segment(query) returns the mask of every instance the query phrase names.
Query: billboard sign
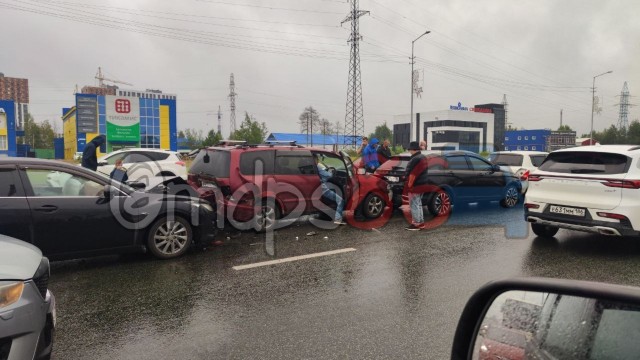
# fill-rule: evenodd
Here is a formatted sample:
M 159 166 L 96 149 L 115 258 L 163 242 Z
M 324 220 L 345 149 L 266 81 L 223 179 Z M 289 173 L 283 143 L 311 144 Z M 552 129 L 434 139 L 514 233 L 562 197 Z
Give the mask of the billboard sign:
M 107 134 L 108 141 L 125 142 L 134 142 L 138 143 L 140 140 L 140 107 L 139 98 L 135 97 L 127 97 L 106 95 L 105 98 L 105 103 Z
M 76 97 L 76 105 L 77 113 L 76 117 L 78 132 L 83 133 L 98 133 L 98 126 L 97 97 L 93 95 L 85 96 L 78 94 Z

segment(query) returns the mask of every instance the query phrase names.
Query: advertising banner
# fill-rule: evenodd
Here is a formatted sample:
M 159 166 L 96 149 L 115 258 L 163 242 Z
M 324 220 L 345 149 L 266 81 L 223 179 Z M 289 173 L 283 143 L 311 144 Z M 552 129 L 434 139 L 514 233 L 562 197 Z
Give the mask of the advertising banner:
M 76 95 L 77 123 L 78 132 L 83 133 L 97 133 L 98 130 L 97 96 L 83 96 L 79 94 Z
M 138 143 L 140 140 L 140 100 L 136 97 L 131 97 L 113 96 L 109 95 L 105 97 L 105 104 L 107 135 L 108 142 L 114 141 L 119 142 L 134 142 Z

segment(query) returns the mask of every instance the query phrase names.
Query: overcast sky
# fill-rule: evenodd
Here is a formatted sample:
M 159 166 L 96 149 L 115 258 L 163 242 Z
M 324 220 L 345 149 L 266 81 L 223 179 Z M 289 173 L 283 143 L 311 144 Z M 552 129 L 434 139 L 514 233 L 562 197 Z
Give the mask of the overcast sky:
M 124 0 L 60 1 L 0 0 L 2 44 L 0 69 L 6 76 L 29 78 L 31 110 L 37 120 L 55 120 L 61 130 L 60 109 L 74 104 L 74 86 L 96 85 L 94 77 L 100 65 L 107 77 L 132 83 L 134 89 L 158 89 L 178 95 L 178 128 L 215 129 L 219 105 L 223 114 L 223 136 L 229 134 L 229 74 L 235 74 L 237 125 L 247 111 L 274 132 L 299 132 L 296 120 L 306 106 L 314 106 L 324 118 L 344 125 L 349 60 L 349 24 L 339 25 L 351 8 L 346 0 Z M 539 0 L 533 1 L 489 0 L 360 0 L 360 9 L 371 11 L 360 19 L 362 86 L 366 132 L 372 132 L 375 126 L 410 111 L 410 67 L 411 41 L 428 29 L 432 32 L 415 42 L 416 67 L 424 76 L 421 82 L 424 92 L 414 103 L 415 112 L 444 110 L 459 102 L 465 106 L 501 102 L 507 94 L 509 123 L 527 129 L 558 128 L 563 108 L 563 122 L 583 134 L 589 131 L 591 115 L 591 89 L 593 77 L 610 70 L 614 72 L 596 79 L 596 95 L 602 97 L 602 113 L 594 118 L 596 131 L 618 122 L 619 98 L 625 80 L 632 96 L 640 93 L 640 2 L 636 0 L 603 1 L 583 0 Z M 629 121 L 640 118 L 638 107 L 630 108 Z

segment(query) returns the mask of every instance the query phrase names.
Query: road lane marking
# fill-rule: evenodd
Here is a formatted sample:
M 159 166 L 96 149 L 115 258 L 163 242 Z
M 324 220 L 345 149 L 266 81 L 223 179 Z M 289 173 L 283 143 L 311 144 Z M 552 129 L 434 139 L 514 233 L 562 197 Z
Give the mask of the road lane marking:
M 344 253 L 349 252 L 356 251 L 356 248 L 345 248 L 341 249 L 329 251 L 310 254 L 279 259 L 261 262 L 251 264 L 235 266 L 232 268 L 235 270 L 243 270 L 258 267 L 266 266 L 288 262 L 296 261 L 301 260 L 312 258 L 332 255 Z

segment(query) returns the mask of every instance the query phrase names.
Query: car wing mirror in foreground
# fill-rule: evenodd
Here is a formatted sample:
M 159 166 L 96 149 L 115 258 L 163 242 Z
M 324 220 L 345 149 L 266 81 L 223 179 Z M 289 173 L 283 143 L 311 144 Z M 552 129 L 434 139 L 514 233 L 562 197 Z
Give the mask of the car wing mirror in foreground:
M 501 169 L 500 165 L 494 164 L 492 166 L 492 171 L 495 172 L 501 171 Z
M 640 353 L 640 288 L 590 282 L 554 279 L 528 278 L 492 282 L 479 289 L 468 301 L 459 320 L 454 339 L 451 359 L 503 359 L 507 360 L 538 359 L 636 359 Z
M 104 166 L 108 165 L 108 162 L 106 161 L 100 161 L 102 162 L 98 162 L 98 166 Z

